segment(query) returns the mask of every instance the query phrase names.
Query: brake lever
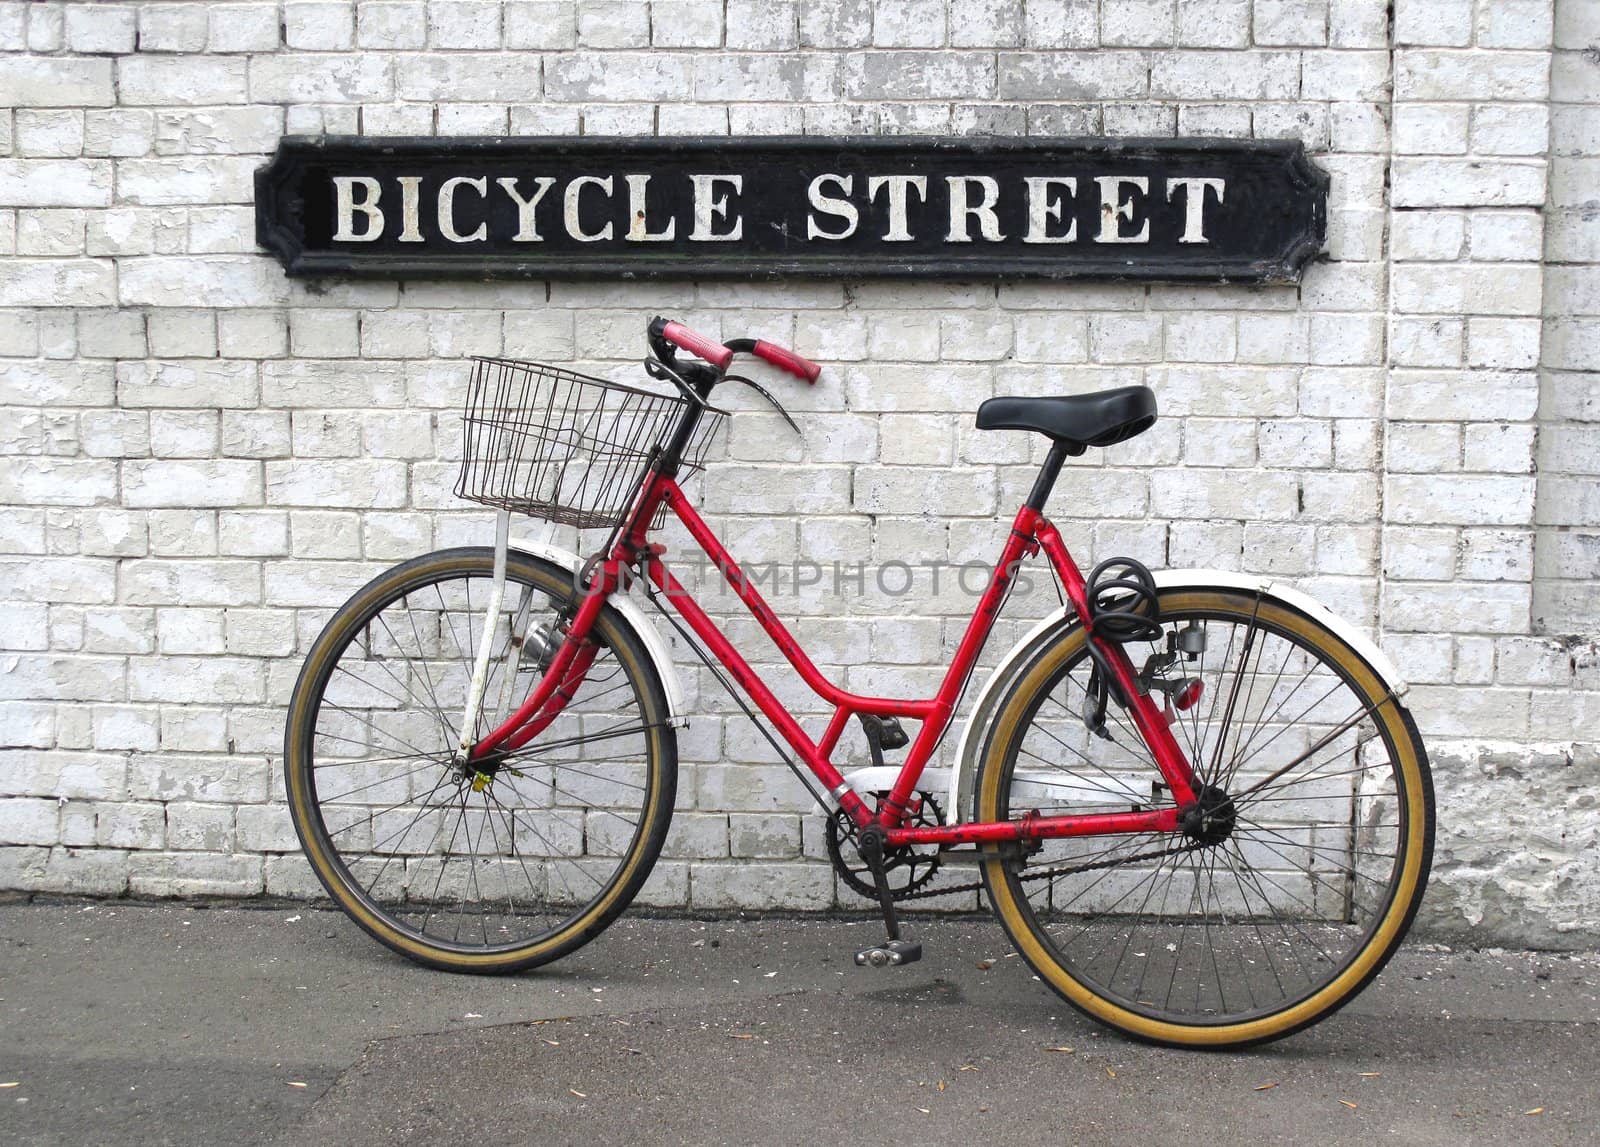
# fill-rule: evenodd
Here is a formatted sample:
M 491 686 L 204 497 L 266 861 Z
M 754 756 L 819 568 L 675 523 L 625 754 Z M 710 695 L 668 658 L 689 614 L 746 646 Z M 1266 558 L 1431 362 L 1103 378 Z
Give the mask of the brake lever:
M 797 435 L 803 437 L 801 429 L 793 418 L 770 392 L 754 380 L 747 377 L 731 374 L 723 375 L 722 381 L 734 381 L 746 384 L 756 391 L 774 408 Z
M 653 378 L 672 382 L 686 398 L 702 408 L 708 406 L 707 401 L 678 374 L 676 363 L 670 364 L 659 358 L 647 358 L 644 363 L 647 374 Z

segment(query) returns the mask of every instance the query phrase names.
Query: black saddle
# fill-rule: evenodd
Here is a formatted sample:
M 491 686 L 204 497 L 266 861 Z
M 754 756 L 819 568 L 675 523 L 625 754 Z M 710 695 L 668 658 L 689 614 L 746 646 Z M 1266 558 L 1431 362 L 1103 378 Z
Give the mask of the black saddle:
M 979 429 L 1012 429 L 1036 431 L 1064 444 L 1070 454 L 1082 454 L 1089 446 L 1106 447 L 1138 435 L 1153 425 L 1157 417 L 1155 394 L 1146 386 L 1136 385 L 1079 395 L 1048 397 L 995 397 L 982 402 L 977 412 L 976 425 Z

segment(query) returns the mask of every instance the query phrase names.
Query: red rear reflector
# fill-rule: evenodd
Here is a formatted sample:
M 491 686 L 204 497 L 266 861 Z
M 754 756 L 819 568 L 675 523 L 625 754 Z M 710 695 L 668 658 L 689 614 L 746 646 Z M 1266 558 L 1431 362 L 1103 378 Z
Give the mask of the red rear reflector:
M 1199 700 L 1203 692 L 1203 684 L 1199 678 L 1191 678 L 1185 682 L 1174 692 L 1172 699 L 1174 707 L 1181 711 L 1186 711 L 1192 708 Z

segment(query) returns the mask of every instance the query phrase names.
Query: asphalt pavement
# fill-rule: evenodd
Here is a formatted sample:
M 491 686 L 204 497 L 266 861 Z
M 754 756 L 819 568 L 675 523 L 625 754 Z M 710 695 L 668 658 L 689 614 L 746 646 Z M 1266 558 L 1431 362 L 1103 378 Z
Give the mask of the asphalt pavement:
M 1061 1144 L 1192 1144 L 1198 1140 L 1333 1144 L 1600 1144 L 1600 955 L 1406 948 L 1358 1001 L 1311 1030 L 1249 1053 L 1188 1053 L 1133 1044 L 1080 1016 L 1040 986 L 987 917 L 911 921 L 926 957 L 906 969 L 856 969 L 850 959 L 881 927 L 864 918 L 650 919 L 630 914 L 584 950 L 549 968 L 507 979 L 452 976 L 415 967 L 377 946 L 336 913 L 294 905 L 241 907 L 20 899 L 0 904 L 0 1144 L 354 1144 L 467 1141 L 479 1144 L 972 1143 L 1018 1138 Z

